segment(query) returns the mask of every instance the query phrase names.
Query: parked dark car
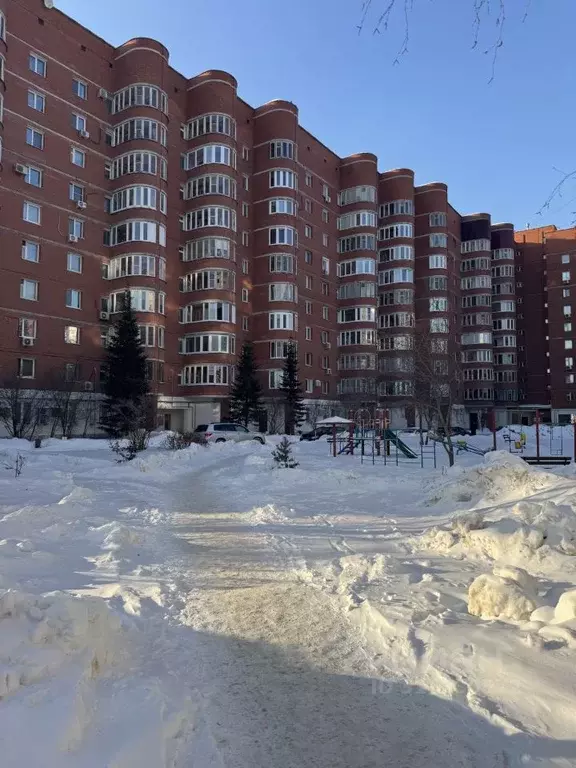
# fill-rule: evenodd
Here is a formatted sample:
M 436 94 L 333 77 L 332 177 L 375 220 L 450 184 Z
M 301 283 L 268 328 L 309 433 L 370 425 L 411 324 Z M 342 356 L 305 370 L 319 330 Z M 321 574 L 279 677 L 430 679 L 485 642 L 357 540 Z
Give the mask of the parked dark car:
M 309 441 L 314 441 L 319 439 L 325 436 L 332 436 L 333 432 L 333 425 L 325 425 L 323 426 L 319 426 L 312 430 L 307 432 L 302 433 L 300 436 L 300 440 Z M 339 433 L 346 430 L 346 427 L 337 426 L 336 430 L 338 434 Z
M 467 429 L 457 426 L 453 426 L 450 431 L 451 436 L 468 436 L 471 434 L 470 430 L 465 430 Z M 435 431 L 438 436 L 443 437 L 445 436 L 445 430 L 443 427 L 439 427 Z

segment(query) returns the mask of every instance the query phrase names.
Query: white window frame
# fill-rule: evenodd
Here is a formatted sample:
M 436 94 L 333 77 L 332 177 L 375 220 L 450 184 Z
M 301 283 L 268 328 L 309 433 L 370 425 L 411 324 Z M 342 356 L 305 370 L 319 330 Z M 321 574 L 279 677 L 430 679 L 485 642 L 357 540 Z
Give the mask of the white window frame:
M 83 150 L 73 146 L 70 152 L 70 159 L 72 164 L 78 167 L 82 167 L 82 168 L 86 167 L 86 152 Z M 75 162 L 75 158 L 81 159 L 81 162 Z
M 36 74 L 41 77 L 46 78 L 47 74 L 47 60 L 37 54 L 30 51 L 28 61 L 28 67 L 30 71 Z
M 37 280 L 32 280 L 27 278 L 23 278 L 20 282 L 20 298 L 24 300 L 33 301 L 37 301 L 39 292 L 39 284 Z M 33 286 L 33 296 L 27 296 L 26 294 L 27 292 L 26 287 Z
M 23 201 L 22 216 L 23 220 L 27 222 L 35 225 L 40 227 L 42 220 L 42 207 L 40 204 L 28 201 Z M 33 210 L 37 212 L 37 220 L 29 217 L 29 213 Z
M 70 251 L 67 255 L 67 271 L 72 273 L 81 274 L 83 270 L 83 259 L 81 255 Z M 75 259 L 77 259 L 79 268 L 73 268 Z
M 28 89 L 27 96 L 27 104 L 29 108 L 41 113 L 45 113 L 46 107 L 46 96 L 39 92 L 32 89 Z

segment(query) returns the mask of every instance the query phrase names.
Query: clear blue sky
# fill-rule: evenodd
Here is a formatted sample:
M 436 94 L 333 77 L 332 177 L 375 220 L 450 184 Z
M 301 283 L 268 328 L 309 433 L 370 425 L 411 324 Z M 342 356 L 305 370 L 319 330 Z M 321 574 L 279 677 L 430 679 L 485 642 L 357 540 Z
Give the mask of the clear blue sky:
M 441 180 L 449 184 L 451 203 L 462 213 L 489 210 L 496 221 L 511 221 L 518 227 L 551 223 L 566 227 L 576 220 L 576 183 L 569 186 L 542 217 L 536 214 L 561 176 L 554 168 L 569 172 L 576 168 L 576 132 L 574 32 L 576 25 L 576 0 L 505 0 L 508 12 L 494 80 L 490 85 L 491 55 L 482 53 L 496 38 L 495 13 L 499 0 L 491 0 L 493 15 L 483 17 L 479 47 L 473 51 L 473 0 L 413 0 L 408 53 L 397 67 L 392 64 L 404 36 L 403 13 L 396 13 L 386 34 L 372 35 L 377 13 L 389 0 L 372 0 L 373 10 L 361 35 L 356 31 L 361 15 L 361 0 L 291 0 L 290 4 L 258 0 L 97 0 L 56 0 L 56 6 L 116 46 L 137 35 L 157 38 L 171 50 L 171 64 L 188 77 L 210 68 L 226 69 L 237 77 L 240 96 L 255 107 L 275 97 L 291 100 L 299 106 L 301 123 L 341 156 L 366 150 L 378 154 L 381 168 L 412 167 L 419 183 Z M 521 20 L 528 3 L 528 17 Z M 405 0 L 397 0 L 401 12 Z

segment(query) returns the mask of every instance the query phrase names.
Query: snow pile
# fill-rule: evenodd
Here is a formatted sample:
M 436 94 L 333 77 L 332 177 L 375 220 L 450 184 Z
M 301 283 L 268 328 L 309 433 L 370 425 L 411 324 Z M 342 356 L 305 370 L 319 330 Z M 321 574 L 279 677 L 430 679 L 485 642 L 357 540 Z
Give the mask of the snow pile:
M 289 519 L 282 509 L 273 504 L 268 504 L 261 507 L 255 507 L 247 513 L 247 519 L 251 525 L 262 525 L 270 523 L 278 523 L 287 522 Z
M 96 598 L 77 598 L 58 593 L 49 594 L 39 597 L 13 590 L 4 590 L 0 595 L 0 698 L 54 677 L 62 667 L 69 672 L 74 667 L 77 679 L 86 682 L 103 674 L 119 653 L 119 632 L 121 625 L 119 618 L 110 611 L 104 601 Z M 30 704 L 35 695 L 30 691 Z
M 484 574 L 476 578 L 469 587 L 468 594 L 468 610 L 470 614 L 486 619 L 505 619 L 516 621 L 528 620 L 538 605 L 537 582 L 524 570 L 520 568 L 495 566 L 492 574 Z
M 538 491 L 555 486 L 563 480 L 559 476 L 533 468 L 517 456 L 503 451 L 498 451 L 487 454 L 484 458 L 484 463 L 471 468 L 455 466 L 448 471 L 448 479 L 434 484 L 431 493 L 426 502 L 427 506 L 442 503 L 468 503 L 472 505 L 490 504 L 494 502 L 503 502 L 528 496 Z

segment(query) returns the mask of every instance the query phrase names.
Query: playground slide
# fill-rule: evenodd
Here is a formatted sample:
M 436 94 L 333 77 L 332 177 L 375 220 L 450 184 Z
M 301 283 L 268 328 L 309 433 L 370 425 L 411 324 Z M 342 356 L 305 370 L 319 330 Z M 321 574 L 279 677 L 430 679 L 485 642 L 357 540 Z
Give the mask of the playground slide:
M 406 457 L 412 459 L 418 458 L 417 454 L 413 451 L 401 440 L 398 437 L 392 430 L 386 429 L 383 433 L 383 439 L 390 441 L 393 445 L 397 446 L 398 450 Z

